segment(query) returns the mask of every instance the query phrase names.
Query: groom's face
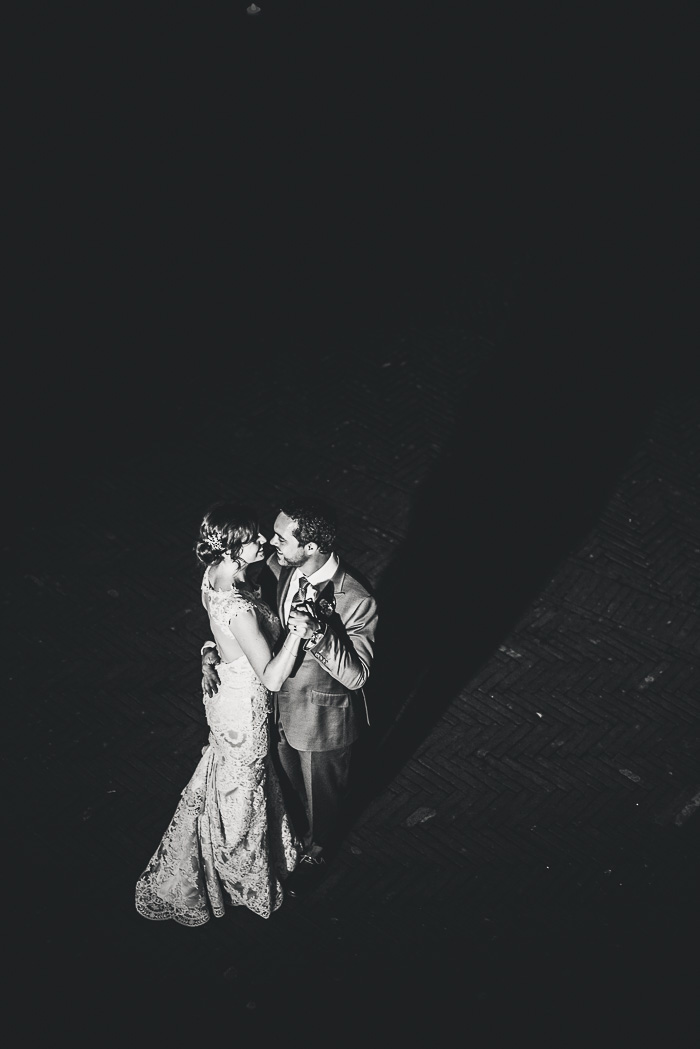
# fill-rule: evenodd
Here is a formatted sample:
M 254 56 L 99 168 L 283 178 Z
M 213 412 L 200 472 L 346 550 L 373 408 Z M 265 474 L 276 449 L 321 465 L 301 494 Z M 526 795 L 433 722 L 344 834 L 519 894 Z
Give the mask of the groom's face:
M 274 533 L 271 539 L 271 545 L 275 547 L 278 560 L 281 566 L 296 567 L 301 567 L 307 562 L 312 552 L 298 542 L 297 538 L 293 534 L 297 523 L 281 511 L 274 523 Z

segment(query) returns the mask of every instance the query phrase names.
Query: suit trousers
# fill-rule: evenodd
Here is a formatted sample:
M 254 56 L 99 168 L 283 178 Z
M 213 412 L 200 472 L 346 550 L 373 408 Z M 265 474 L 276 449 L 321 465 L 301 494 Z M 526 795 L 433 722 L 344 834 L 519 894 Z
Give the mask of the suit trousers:
M 276 725 L 278 734 L 277 755 L 281 784 L 295 832 L 302 842 L 306 853 L 316 856 L 321 854 L 338 833 L 342 806 L 348 790 L 352 744 L 330 751 L 300 751 L 292 747 L 287 740 L 280 723 Z

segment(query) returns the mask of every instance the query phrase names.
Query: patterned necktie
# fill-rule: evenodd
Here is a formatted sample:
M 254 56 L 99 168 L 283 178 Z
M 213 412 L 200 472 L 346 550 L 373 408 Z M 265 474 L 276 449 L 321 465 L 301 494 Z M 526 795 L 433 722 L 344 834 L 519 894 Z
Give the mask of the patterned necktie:
M 288 607 L 290 612 L 294 609 L 299 607 L 304 604 L 306 597 L 306 590 L 309 584 L 308 578 L 300 575 L 298 579 L 299 588 L 293 597 L 291 603 Z
M 298 581 L 298 591 L 293 600 L 293 604 L 303 604 L 306 599 L 306 592 L 309 585 L 309 580 L 304 576 L 300 574 Z

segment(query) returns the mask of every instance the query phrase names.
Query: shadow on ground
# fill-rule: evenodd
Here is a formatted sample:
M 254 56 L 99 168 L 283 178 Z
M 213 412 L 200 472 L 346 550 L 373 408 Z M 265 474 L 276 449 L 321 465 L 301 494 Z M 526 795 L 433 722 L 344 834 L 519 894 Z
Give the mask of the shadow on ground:
M 453 440 L 416 496 L 408 536 L 378 586 L 381 618 L 376 660 L 370 684 L 374 732 L 365 797 L 385 787 L 428 734 L 448 704 L 490 656 L 553 575 L 559 562 L 585 538 L 612 492 L 615 480 L 643 439 L 655 405 L 665 389 L 665 368 L 649 350 L 650 335 L 628 319 L 622 323 L 623 302 L 608 310 L 590 306 L 601 286 L 568 267 L 563 274 L 541 271 L 525 284 L 504 349 L 492 357 L 462 404 Z

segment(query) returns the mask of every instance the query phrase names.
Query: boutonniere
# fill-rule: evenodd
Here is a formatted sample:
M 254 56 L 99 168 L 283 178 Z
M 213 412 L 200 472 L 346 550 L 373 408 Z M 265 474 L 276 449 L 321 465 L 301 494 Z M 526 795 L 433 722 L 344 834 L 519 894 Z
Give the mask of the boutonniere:
M 328 619 L 335 613 L 335 599 L 332 597 L 328 598 L 322 597 L 318 599 L 316 606 L 318 612 L 323 618 Z
M 307 581 L 300 591 L 300 596 L 303 592 L 303 597 L 300 601 L 297 596 L 294 600 L 294 607 L 304 611 L 320 621 L 330 619 L 334 613 L 336 606 L 331 587 L 326 598 L 323 590 L 320 590 Z

